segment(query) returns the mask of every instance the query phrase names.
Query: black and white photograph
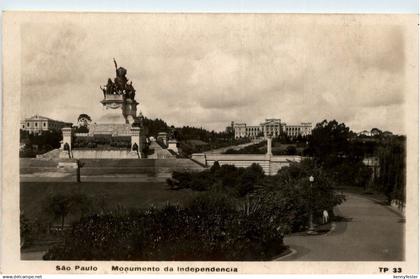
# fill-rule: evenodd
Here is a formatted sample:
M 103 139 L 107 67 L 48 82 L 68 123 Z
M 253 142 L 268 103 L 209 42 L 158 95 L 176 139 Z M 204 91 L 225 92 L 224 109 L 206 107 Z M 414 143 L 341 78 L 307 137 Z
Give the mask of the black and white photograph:
M 418 273 L 418 40 L 416 16 L 396 14 L 341 14 L 114 13 L 5 12 L 4 16 L 3 187 L 3 216 L 9 216 L 2 242 L 8 239 L 19 266 L 32 270 L 38 263 L 50 273 L 117 272 L 135 273 L 152 262 L 181 263 L 173 266 L 174 273 L 183 273 L 203 262 L 215 264 L 225 272 L 252 272 L 245 263 L 270 273 L 314 273 L 311 264 L 318 261 L 318 268 L 335 262 L 335 273 L 380 273 L 382 266 L 404 273 Z M 304 270 L 296 270 L 299 263 Z

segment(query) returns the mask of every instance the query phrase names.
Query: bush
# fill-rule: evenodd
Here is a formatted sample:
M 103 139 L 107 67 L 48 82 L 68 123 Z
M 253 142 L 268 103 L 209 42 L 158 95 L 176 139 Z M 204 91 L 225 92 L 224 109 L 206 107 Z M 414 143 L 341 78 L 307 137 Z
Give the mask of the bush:
M 89 133 L 89 131 L 88 127 L 84 126 L 79 126 L 81 127 L 76 127 L 75 129 L 75 133 Z
M 256 144 L 250 145 L 247 146 L 238 150 L 230 149 L 227 150 L 223 153 L 226 154 L 264 154 L 267 152 L 266 145 L 266 141 L 262 141 L 262 142 Z
M 366 187 L 368 184 L 372 174 L 370 168 L 365 165 L 360 161 L 352 161 L 344 159 L 337 162 L 336 165 L 326 168 L 330 175 L 334 180 L 336 184 L 343 185 L 348 185 L 360 187 Z
M 289 155 L 295 155 L 297 154 L 297 150 L 295 146 L 288 146 L 286 149 L 286 154 Z
M 20 216 L 20 237 L 21 247 L 25 247 L 31 244 L 31 243 L 33 239 L 33 232 L 32 225 L 26 217 L 22 214 Z
M 35 158 L 36 156 L 36 152 L 32 150 L 32 148 L 28 146 L 25 146 L 24 148 L 19 151 L 19 157 L 22 158 Z
M 98 145 L 94 142 L 89 142 L 87 145 L 88 148 L 94 148 Z
M 212 190 L 220 190 L 220 188 L 232 193 L 236 196 L 242 197 L 254 190 L 255 186 L 260 180 L 264 178 L 264 172 L 261 166 L 255 163 L 246 168 L 238 168 L 232 165 L 225 165 L 221 166 L 216 162 L 210 169 L 197 173 L 190 173 L 174 172 L 172 176 L 172 180 L 168 181 L 169 186 L 174 189 L 187 188 L 199 191 Z M 177 185 L 174 185 L 174 181 L 177 181 Z
M 217 260 L 231 261 L 238 260 L 268 260 L 284 251 L 283 237 L 287 230 L 285 226 L 276 218 L 262 210 L 251 212 L 237 211 L 231 198 L 220 194 L 213 193 L 200 196 L 190 202 L 185 209 L 170 204 L 160 209 L 152 208 L 144 211 L 130 212 L 122 215 L 110 214 L 100 216 L 96 215 L 83 219 L 78 223 L 74 225 L 72 232 L 67 235 L 63 244 L 51 248 L 44 257 L 45 260 L 173 260 L 181 261 L 190 260 L 212 261 Z
M 316 216 L 321 216 L 321 211 L 326 210 L 331 211 L 336 206 L 342 203 L 346 198 L 342 195 L 337 193 L 334 189 L 335 185 L 335 181 L 331 176 L 329 172 L 322 168 L 315 165 L 313 161 L 309 160 L 304 160 L 300 163 L 296 163 L 284 168 L 280 169 L 276 176 L 265 182 L 264 186 L 267 193 L 278 193 L 280 197 L 277 202 L 282 202 L 286 212 L 288 212 L 294 217 L 290 220 L 293 231 L 304 229 L 308 221 L 308 213 L 311 208 Z M 309 181 L 309 176 L 313 176 L 315 181 L 311 184 Z

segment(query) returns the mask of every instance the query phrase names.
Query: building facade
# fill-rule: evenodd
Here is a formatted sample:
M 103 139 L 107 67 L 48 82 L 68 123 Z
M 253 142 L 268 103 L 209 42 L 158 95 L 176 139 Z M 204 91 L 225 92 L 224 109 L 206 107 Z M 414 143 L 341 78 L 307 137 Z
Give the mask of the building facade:
M 247 125 L 244 123 L 234 123 L 234 127 L 233 125 L 234 130 L 235 138 L 239 138 L 248 137 L 247 132 Z
M 311 134 L 312 130 L 312 123 L 305 122 L 298 125 L 285 125 L 285 132 L 287 136 L 292 137 L 303 136 L 307 136 Z
M 38 115 L 34 115 L 34 116 L 24 119 L 21 123 L 20 129 L 25 131 L 29 131 L 31 133 L 39 133 L 45 131 L 60 131 L 62 128 L 67 127 L 72 127 L 72 123 L 64 122 L 51 119 L 50 118 Z
M 266 137 L 270 135 L 274 137 L 277 137 L 283 134 L 287 135 L 289 137 L 294 138 L 298 136 L 307 136 L 311 134 L 312 130 L 312 123 L 307 122 L 303 122 L 297 125 L 289 125 L 276 118 L 269 118 L 264 121 L 257 126 L 249 126 L 245 123 L 233 123 L 233 127 L 235 138 L 242 138 L 246 137 L 253 138 L 262 137 L 260 136 Z
M 268 135 L 270 135 L 274 137 L 278 137 L 282 132 L 281 119 L 277 119 L 273 118 L 271 119 L 266 119 L 264 122 L 260 123 L 261 130 L 265 138 Z

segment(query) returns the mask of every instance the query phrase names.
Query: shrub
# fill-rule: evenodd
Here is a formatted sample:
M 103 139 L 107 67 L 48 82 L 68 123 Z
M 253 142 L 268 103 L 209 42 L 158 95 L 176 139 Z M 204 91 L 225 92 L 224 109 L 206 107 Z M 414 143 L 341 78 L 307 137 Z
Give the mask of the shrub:
M 209 170 L 205 170 L 199 173 L 190 173 L 174 172 L 172 176 L 173 180 L 170 180 L 168 183 L 171 189 L 188 188 L 194 190 L 201 191 L 220 188 L 235 194 L 237 196 L 244 196 L 254 190 L 255 186 L 264 176 L 264 172 L 261 166 L 257 164 L 253 164 L 249 167 L 245 168 L 238 168 L 232 165 L 225 165 L 221 166 L 216 162 Z M 177 185 L 174 185 L 174 181 L 177 181 Z
M 289 155 L 295 155 L 297 154 L 297 150 L 295 146 L 288 146 L 286 149 L 286 154 Z
M 150 207 L 148 210 L 127 212 L 121 215 L 109 214 L 100 216 L 96 215 L 80 220 L 66 237 L 64 243 L 51 248 L 43 258 L 48 260 L 191 260 L 211 261 L 216 260 L 267 260 L 280 253 L 286 247 L 282 245 L 286 227 L 275 218 L 261 210 L 249 213 L 236 210 L 232 199 L 220 194 L 212 193 L 199 196 L 193 200 L 184 208 L 172 205 L 167 205 L 160 209 Z
M 22 214 L 20 216 L 20 232 L 21 246 L 24 247 L 30 245 L 30 244 L 33 239 L 33 230 L 32 228 L 33 224 L 31 224 L 27 218 Z
M 98 145 L 94 142 L 89 142 L 87 145 L 88 148 L 94 148 Z

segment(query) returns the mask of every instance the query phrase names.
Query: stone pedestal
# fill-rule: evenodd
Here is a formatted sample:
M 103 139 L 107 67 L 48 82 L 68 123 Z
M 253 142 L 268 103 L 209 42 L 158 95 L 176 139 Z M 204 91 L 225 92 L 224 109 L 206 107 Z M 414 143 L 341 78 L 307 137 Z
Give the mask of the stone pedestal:
M 143 133 L 143 129 L 139 127 L 132 127 L 131 130 L 131 150 L 132 152 L 136 152 L 138 154 L 138 158 L 144 158 L 144 154 L 142 152 L 145 142 L 145 138 Z M 137 150 L 134 149 L 135 145 L 137 145 Z
M 168 145 L 167 143 L 168 148 L 167 149 L 171 150 L 176 153 L 180 152 L 178 151 L 177 140 L 173 139 L 171 139 L 167 141 Z
M 119 124 L 133 124 L 137 113 L 137 107 L 138 103 L 134 100 L 125 98 L 123 95 L 117 94 L 106 94 L 101 102 L 106 113 L 106 114 L 101 117 L 98 121 L 98 123 Z
M 62 128 L 63 139 L 61 144 L 59 157 L 62 158 L 71 158 L 72 144 L 72 128 L 66 127 L 64 128 Z M 68 148 L 65 147 L 68 146 Z
M 64 128 L 62 128 L 63 139 L 61 144 L 61 148 L 60 149 L 64 150 L 64 147 L 67 143 L 69 147 L 69 151 L 71 151 L 72 143 L 72 128 L 66 127 Z
M 134 101 L 136 100 L 126 99 L 123 108 L 123 112 L 124 118 L 125 118 L 127 123 L 132 124 L 134 123 L 134 120 L 137 114 L 137 108 L 138 102 Z

